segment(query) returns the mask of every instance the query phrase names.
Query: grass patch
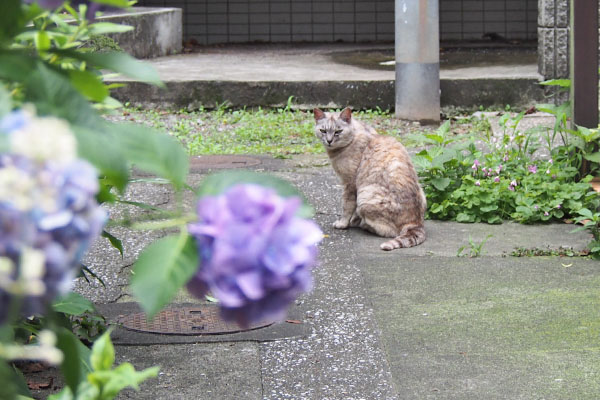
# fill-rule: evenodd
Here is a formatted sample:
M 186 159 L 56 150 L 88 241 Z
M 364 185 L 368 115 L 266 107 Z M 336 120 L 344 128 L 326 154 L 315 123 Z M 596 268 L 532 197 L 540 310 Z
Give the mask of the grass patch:
M 314 134 L 314 121 L 312 111 L 293 110 L 289 107 L 276 109 L 234 110 L 221 107 L 211 111 L 202 110 L 196 111 L 158 111 L 127 108 L 119 115 L 109 118 L 143 123 L 168 132 L 179 139 L 191 155 L 216 154 L 268 154 L 278 157 L 287 157 L 296 154 L 309 154 L 324 153 L 324 148 Z M 396 136 L 407 145 L 411 144 L 405 134 L 410 133 L 434 131 L 437 127 L 423 127 L 419 124 L 398 120 L 387 111 L 377 109 L 375 110 L 358 111 L 353 115 L 360 120 L 375 127 L 380 134 Z

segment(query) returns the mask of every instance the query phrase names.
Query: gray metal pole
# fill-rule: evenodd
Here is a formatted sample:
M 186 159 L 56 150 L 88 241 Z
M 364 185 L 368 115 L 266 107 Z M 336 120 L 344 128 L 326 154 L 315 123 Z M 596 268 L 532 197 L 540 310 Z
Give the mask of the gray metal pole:
M 403 119 L 422 121 L 440 121 L 439 43 L 439 0 L 395 0 L 395 32 L 396 94 L 395 101 L 396 117 Z

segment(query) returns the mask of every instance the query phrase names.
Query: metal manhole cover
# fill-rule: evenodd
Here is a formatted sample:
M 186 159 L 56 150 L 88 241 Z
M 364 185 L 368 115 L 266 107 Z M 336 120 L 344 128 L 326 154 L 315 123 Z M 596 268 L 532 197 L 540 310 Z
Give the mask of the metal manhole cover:
M 190 169 L 194 170 L 211 169 L 243 168 L 258 165 L 262 162 L 259 159 L 245 156 L 231 155 L 204 155 L 202 156 L 195 156 L 190 158 Z
M 225 334 L 253 330 L 271 325 L 273 321 L 264 321 L 254 324 L 250 324 L 249 328 L 241 328 L 235 323 L 224 321 L 219 314 L 219 309 L 217 306 L 208 305 L 202 306 L 167 309 L 160 312 L 151 321 L 147 321 L 145 313 L 136 313 L 119 316 L 115 321 L 124 327 L 129 330 L 141 332 L 174 335 L 198 335 Z

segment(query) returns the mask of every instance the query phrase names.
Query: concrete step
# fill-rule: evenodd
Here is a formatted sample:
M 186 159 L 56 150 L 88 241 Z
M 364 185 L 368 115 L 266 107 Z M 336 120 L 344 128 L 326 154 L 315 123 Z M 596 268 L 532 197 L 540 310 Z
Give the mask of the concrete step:
M 182 11 L 178 8 L 133 7 L 127 10 L 107 13 L 97 19 L 102 22 L 110 22 L 132 26 L 134 30 L 129 32 L 107 35 L 117 42 L 122 49 L 136 58 L 145 59 L 159 57 L 181 53 L 182 47 Z
M 232 107 L 278 107 L 286 105 L 290 97 L 294 96 L 294 106 L 298 108 L 310 108 L 314 107 L 337 108 L 349 105 L 357 109 L 393 109 L 395 102 L 395 71 L 371 69 L 336 62 L 332 54 L 357 49 L 369 49 L 369 46 L 334 44 L 322 45 L 271 45 L 211 47 L 196 53 L 157 58 L 149 61 L 157 70 L 166 85 L 163 89 L 121 78 L 114 81 L 129 84 L 112 92 L 115 98 L 145 107 L 180 108 L 212 108 L 225 102 Z M 476 106 L 501 106 L 524 107 L 544 100 L 544 91 L 538 84 L 541 79 L 536 64 L 523 64 L 441 69 L 441 106 L 471 107 Z

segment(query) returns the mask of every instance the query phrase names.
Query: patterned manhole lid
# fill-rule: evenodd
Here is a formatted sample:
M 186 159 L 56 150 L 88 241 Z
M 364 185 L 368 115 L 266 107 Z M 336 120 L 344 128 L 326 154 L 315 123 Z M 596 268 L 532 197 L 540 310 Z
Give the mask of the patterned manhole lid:
M 271 325 L 272 321 L 265 321 L 251 325 L 247 328 L 241 328 L 235 323 L 224 321 L 219 314 L 219 310 L 218 306 L 206 305 L 201 306 L 167 309 L 160 312 L 151 321 L 147 321 L 145 313 L 136 313 L 119 316 L 116 321 L 127 329 L 140 332 L 165 334 L 176 335 L 202 335 L 234 333 L 256 329 Z
M 239 168 L 243 168 L 257 165 L 261 163 L 260 159 L 245 156 L 231 155 L 203 155 L 201 156 L 195 156 L 190 158 L 190 166 L 191 170 L 212 169 Z

